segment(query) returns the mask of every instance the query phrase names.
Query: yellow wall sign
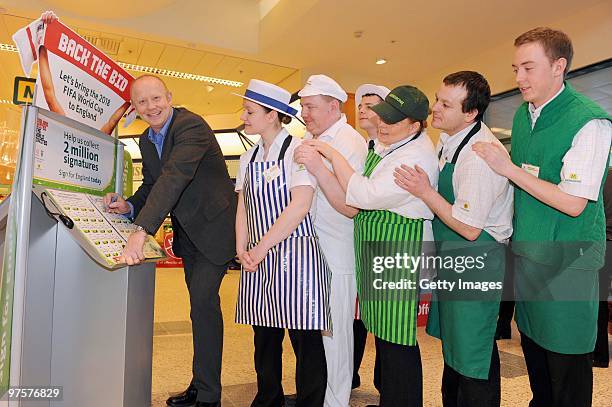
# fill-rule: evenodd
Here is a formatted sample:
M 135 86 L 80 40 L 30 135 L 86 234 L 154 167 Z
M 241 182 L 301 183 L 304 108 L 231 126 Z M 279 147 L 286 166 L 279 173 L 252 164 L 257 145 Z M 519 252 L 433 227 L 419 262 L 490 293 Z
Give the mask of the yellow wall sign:
M 23 77 L 15 77 L 14 86 L 13 103 L 17 105 L 31 104 L 33 100 L 36 80 L 31 78 Z

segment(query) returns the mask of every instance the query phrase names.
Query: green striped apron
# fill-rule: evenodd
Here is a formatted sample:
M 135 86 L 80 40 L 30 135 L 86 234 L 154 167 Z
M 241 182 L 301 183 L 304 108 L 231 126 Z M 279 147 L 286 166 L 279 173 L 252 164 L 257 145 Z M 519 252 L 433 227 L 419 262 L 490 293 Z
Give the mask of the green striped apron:
M 386 341 L 398 344 L 412 346 L 416 345 L 416 329 L 419 294 L 418 290 L 419 270 L 408 270 L 404 268 L 390 268 L 381 273 L 375 272 L 373 267 L 375 259 L 380 256 L 393 256 L 397 253 L 418 257 L 421 253 L 423 230 L 423 219 L 410 219 L 386 210 L 361 210 L 354 219 L 355 233 L 356 275 L 361 318 L 369 332 Z M 367 156 L 363 175 L 368 178 L 382 159 L 371 149 Z M 413 289 L 380 289 L 382 281 L 387 282 L 400 282 L 414 285 Z M 418 136 L 410 140 L 415 140 Z

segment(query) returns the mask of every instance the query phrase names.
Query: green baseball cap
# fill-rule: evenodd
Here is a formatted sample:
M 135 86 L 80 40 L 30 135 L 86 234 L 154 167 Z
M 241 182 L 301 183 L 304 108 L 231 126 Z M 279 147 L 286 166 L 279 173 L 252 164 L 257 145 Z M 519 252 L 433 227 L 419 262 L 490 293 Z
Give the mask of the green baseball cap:
M 370 108 L 387 124 L 393 124 L 407 118 L 417 121 L 421 121 L 426 119 L 429 113 L 429 101 L 425 94 L 415 87 L 408 85 L 404 85 L 395 88 L 388 94 L 384 101 Z

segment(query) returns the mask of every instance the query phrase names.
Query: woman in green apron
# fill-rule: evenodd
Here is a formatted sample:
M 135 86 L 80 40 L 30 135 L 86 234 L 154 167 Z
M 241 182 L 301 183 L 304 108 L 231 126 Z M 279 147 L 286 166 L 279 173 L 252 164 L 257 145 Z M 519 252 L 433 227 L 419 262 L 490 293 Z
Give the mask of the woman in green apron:
M 406 407 L 422 405 L 422 372 L 420 354 L 416 336 L 419 268 L 389 263 L 399 254 L 415 258 L 421 255 L 422 242 L 434 240 L 431 225 L 432 213 L 421 200 L 407 193 L 394 183 L 393 170 L 401 163 L 408 163 L 425 169 L 434 185 L 437 181 L 438 169 L 434 148 L 424 129 L 429 107 L 427 97 L 413 86 L 400 86 L 391 91 L 384 101 L 371 108 L 379 115 L 378 137 L 374 149 L 369 152 L 363 175 L 356 174 L 343 157 L 327 144 L 316 141 L 308 141 L 332 163 L 334 172 L 346 194 L 346 203 L 361 210 L 355 219 L 355 245 L 357 286 L 359 295 L 361 317 L 367 329 L 375 335 L 377 348 L 380 355 L 380 407 Z
M 486 79 L 476 72 L 462 71 L 446 76 L 436 95 L 436 102 L 433 106 L 432 127 L 442 130 L 438 152 L 440 172 L 437 191 L 430 186 L 427 176 L 423 172 L 405 165 L 397 169 L 396 177 L 398 185 L 424 201 L 436 215 L 433 226 L 438 258 L 474 259 L 473 268 L 458 262 L 446 263 L 437 269 L 437 281 L 453 283 L 452 290 L 449 285 L 437 289 L 434 293 L 428 320 L 427 333 L 441 339 L 445 365 L 442 382 L 443 406 L 480 407 L 498 407 L 501 401 L 499 356 L 494 340 L 504 275 L 505 244 L 512 232 L 512 189 L 507 178 L 497 174 L 470 148 L 475 141 L 483 141 L 501 144 L 481 120 L 490 100 L 490 90 Z

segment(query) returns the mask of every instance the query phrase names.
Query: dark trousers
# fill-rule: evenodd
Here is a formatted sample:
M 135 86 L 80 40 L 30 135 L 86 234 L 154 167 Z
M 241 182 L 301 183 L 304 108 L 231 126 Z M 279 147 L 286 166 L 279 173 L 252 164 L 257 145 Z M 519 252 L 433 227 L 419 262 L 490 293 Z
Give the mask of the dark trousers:
M 496 337 L 501 338 L 509 338 L 512 332 L 511 325 L 514 312 L 515 305 L 515 301 L 501 301 L 500 304 L 499 316 L 498 317 L 496 333 Z
M 445 363 L 443 372 L 442 383 L 442 398 L 444 407 L 499 407 L 501 402 L 500 360 L 496 343 L 494 341 L 489 376 L 486 380 L 467 377 L 459 373 Z
M 527 367 L 533 397 L 529 404 L 530 407 L 590 407 L 592 403 L 593 378 L 592 373 L 592 354 L 561 354 L 544 349 L 527 336 L 521 332 L 521 344 Z
M 599 305 L 597 325 L 597 337 L 593 357 L 594 361 L 597 362 L 600 367 L 605 367 L 609 365 L 609 355 L 608 332 L 609 313 L 607 300 L 610 289 L 610 282 L 612 267 L 612 248 L 606 251 L 606 264 L 599 272 Z
M 352 388 L 359 386 L 360 382 L 359 369 L 362 362 L 366 344 L 367 336 L 367 330 L 362 320 L 356 318 L 353 323 L 354 343 L 354 366 L 352 384 Z
M 354 367 L 352 383 L 354 388 L 359 386 L 361 381 L 360 382 L 359 370 L 364 354 L 368 332 L 362 320 L 356 318 L 353 325 L 354 339 Z M 380 391 L 380 361 L 378 351 L 375 354 L 374 379 L 374 385 L 377 390 Z
M 380 359 L 379 342 L 375 341 L 375 353 L 376 351 L 375 359 L 374 372 L 373 379 L 373 383 L 375 387 L 378 391 L 380 394 L 381 388 L 381 364 Z
M 219 290 L 221 283 L 226 271 L 226 265 L 214 265 L 207 258 L 191 245 L 184 244 L 181 251 L 185 274 L 185 279 L 189 293 L 191 309 L 190 314 L 192 323 L 193 341 L 193 376 L 191 384 L 198 390 L 197 400 L 205 402 L 218 402 L 221 398 L 221 371 L 223 340 L 223 322 L 220 303 Z
M 377 351 L 380 356 L 380 407 L 419 407 L 423 405 L 423 388 L 422 368 L 420 350 L 418 344 L 414 346 L 407 346 L 392 343 L 376 337 Z
M 321 330 L 288 330 L 290 339 L 296 358 L 296 388 L 297 392 L 296 407 L 318 407 L 323 406 L 325 396 L 327 380 L 327 370 Z M 253 326 L 255 351 L 254 359 L 257 378 L 258 391 L 251 407 L 281 407 L 284 403 L 284 395 L 282 385 L 282 344 L 285 333 L 285 329 L 257 326 Z
M 514 296 L 514 255 L 512 252 L 510 247 L 508 247 L 506 253 L 506 270 L 504 277 L 502 296 L 497 324 L 496 334 L 496 338 L 511 338 L 511 324 L 514 312 L 515 305 Z

